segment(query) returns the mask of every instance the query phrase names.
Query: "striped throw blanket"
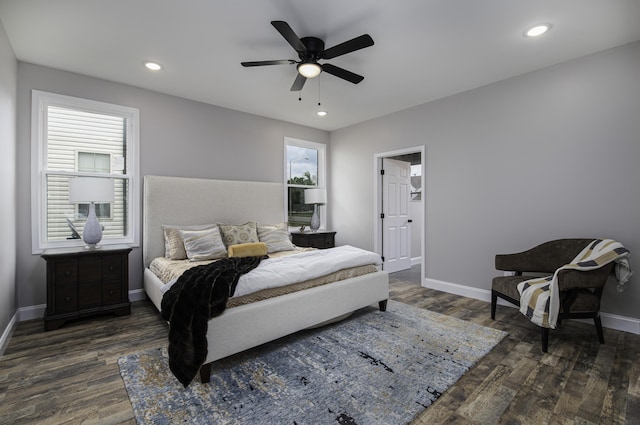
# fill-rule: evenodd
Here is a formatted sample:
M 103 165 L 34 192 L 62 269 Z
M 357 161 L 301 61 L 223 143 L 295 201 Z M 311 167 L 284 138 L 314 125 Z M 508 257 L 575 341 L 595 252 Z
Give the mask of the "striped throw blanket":
M 520 304 L 520 312 L 526 316 L 534 323 L 542 327 L 555 329 L 560 309 L 560 301 L 557 276 L 560 271 L 567 269 L 585 271 L 596 269 L 612 262 L 616 263 L 615 269 L 616 277 L 622 287 L 630 278 L 632 274 L 628 258 L 629 252 L 622 244 L 610 239 L 598 239 L 590 243 L 568 264 L 561 267 L 554 272 L 553 276 L 532 279 L 519 283 L 517 287 L 521 295 Z

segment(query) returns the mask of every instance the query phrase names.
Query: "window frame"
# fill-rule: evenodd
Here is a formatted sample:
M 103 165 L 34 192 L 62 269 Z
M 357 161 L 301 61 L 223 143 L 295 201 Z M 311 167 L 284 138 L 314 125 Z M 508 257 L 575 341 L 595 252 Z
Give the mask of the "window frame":
M 41 254 L 45 249 L 76 247 L 84 246 L 82 239 L 73 239 L 54 241 L 47 240 L 47 214 L 45 210 L 47 203 L 47 175 L 88 176 L 110 177 L 127 181 L 126 199 L 128 231 L 126 236 L 115 238 L 105 238 L 101 241 L 102 245 L 126 244 L 133 247 L 138 247 L 140 242 L 140 194 L 139 161 L 140 143 L 139 130 L 140 126 L 139 109 L 130 107 L 36 90 L 32 90 L 31 125 L 31 212 L 32 254 Z M 46 169 L 47 160 L 48 106 L 59 107 L 126 118 L 127 150 L 127 174 L 73 172 L 60 170 L 56 171 Z
M 284 159 L 283 163 L 284 203 L 285 219 L 288 220 L 289 216 L 289 187 L 310 188 L 324 188 L 326 191 L 326 153 L 327 145 L 322 143 L 315 142 L 289 137 L 284 137 L 283 155 Z M 288 183 L 289 177 L 287 146 L 292 146 L 316 150 L 318 153 L 318 172 L 316 186 L 297 185 Z M 327 228 L 326 205 L 319 205 L 319 210 L 321 222 L 319 230 L 323 230 Z M 289 230 L 298 230 L 297 226 L 293 227 L 289 226 Z

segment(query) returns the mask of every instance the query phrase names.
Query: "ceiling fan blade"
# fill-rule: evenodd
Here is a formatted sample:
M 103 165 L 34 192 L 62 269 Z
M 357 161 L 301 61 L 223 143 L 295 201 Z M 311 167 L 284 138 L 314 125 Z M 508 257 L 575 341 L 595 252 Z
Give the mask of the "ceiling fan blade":
M 286 21 L 271 21 L 271 23 L 276 29 L 294 49 L 299 53 L 305 53 L 307 50 L 305 46 Z
M 293 64 L 297 63 L 293 60 L 271 60 L 267 61 L 259 61 L 241 62 L 241 65 L 245 67 L 263 66 L 268 65 L 278 65 L 289 64 Z
M 321 58 L 327 59 L 331 59 L 348 53 L 368 47 L 372 46 L 374 43 L 373 39 L 367 34 L 365 34 L 347 41 L 337 45 L 325 50 L 321 53 Z
M 354 73 L 344 69 L 327 63 L 321 65 L 323 71 L 353 83 L 354 84 L 358 84 L 365 78 L 362 76 Z
M 290 90 L 291 91 L 301 91 L 307 79 L 307 78 L 298 73 L 297 72 L 296 78 Z

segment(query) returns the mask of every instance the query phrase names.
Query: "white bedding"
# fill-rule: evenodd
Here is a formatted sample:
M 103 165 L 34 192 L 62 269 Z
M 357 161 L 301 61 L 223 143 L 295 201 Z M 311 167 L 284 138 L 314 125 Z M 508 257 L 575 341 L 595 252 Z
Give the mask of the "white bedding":
M 344 269 L 372 264 L 380 266 L 382 262 L 378 254 L 351 246 L 347 245 L 328 249 L 309 251 L 277 258 L 264 259 L 257 268 L 240 277 L 234 296 L 237 297 L 253 293 L 261 290 L 273 288 L 313 279 Z M 163 294 L 178 280 L 174 279 L 163 286 L 161 290 Z

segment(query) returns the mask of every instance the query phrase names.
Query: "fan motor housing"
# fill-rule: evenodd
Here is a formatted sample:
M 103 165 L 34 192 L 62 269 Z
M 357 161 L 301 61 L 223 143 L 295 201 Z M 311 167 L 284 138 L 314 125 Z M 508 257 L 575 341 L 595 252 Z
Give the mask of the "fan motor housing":
M 324 43 L 321 39 L 314 37 L 305 37 L 300 39 L 305 46 L 307 50 L 306 52 L 299 52 L 299 58 L 303 61 L 316 61 L 320 59 L 320 55 L 324 50 Z

